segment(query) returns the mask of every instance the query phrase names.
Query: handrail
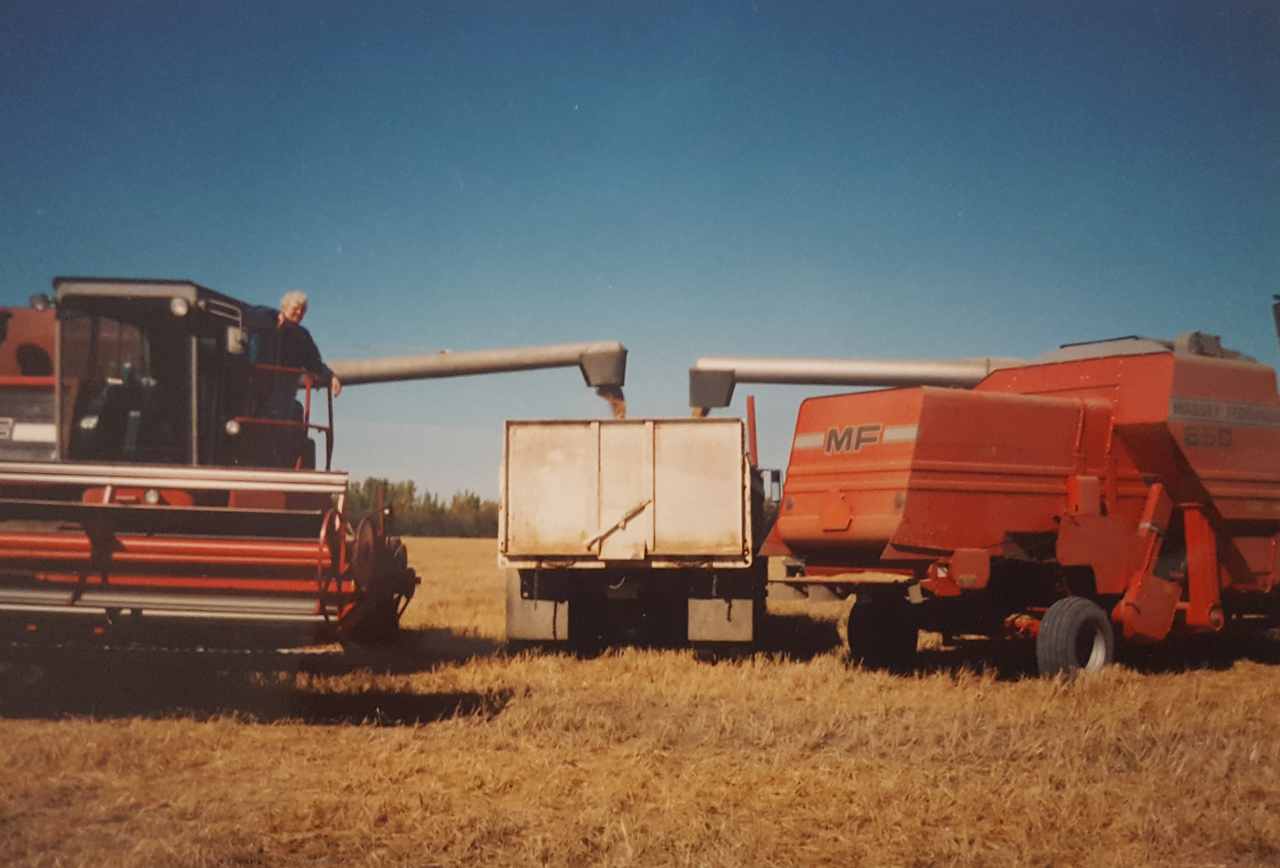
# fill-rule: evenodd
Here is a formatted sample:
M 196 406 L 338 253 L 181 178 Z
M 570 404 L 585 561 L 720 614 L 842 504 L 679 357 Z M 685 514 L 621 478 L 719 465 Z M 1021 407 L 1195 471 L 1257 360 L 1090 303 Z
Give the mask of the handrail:
M 13 386 L 26 387 L 47 387 L 52 388 L 56 383 L 56 378 L 51 375 L 46 376 L 26 375 L 1 375 L 0 380 L 0 386 L 9 387 Z
M 262 363 L 252 365 L 254 369 L 278 373 L 291 373 L 299 375 L 305 382 L 299 385 L 306 389 L 302 420 L 274 419 L 266 417 L 240 416 L 232 417 L 237 424 L 244 424 L 301 428 L 305 431 L 315 430 L 325 434 L 325 471 L 330 470 L 334 443 L 333 422 L 333 393 L 331 380 L 323 386 L 327 393 L 328 401 L 328 416 L 325 425 L 310 422 L 311 406 L 311 390 L 321 388 L 315 384 L 315 378 L 311 372 L 301 368 Z M 302 455 L 298 454 L 294 469 L 302 470 Z

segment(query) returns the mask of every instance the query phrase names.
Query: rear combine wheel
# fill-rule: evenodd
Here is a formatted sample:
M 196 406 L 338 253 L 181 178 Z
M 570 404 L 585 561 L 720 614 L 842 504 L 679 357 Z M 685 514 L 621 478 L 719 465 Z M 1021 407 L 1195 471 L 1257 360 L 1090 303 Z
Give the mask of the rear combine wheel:
M 1107 614 L 1095 603 L 1084 597 L 1071 596 L 1059 600 L 1052 604 L 1042 620 L 1036 643 L 1037 660 L 1040 673 L 1048 677 L 1061 673 L 1071 678 L 1080 671 L 1095 672 L 1114 661 L 1115 646 L 1114 632 Z

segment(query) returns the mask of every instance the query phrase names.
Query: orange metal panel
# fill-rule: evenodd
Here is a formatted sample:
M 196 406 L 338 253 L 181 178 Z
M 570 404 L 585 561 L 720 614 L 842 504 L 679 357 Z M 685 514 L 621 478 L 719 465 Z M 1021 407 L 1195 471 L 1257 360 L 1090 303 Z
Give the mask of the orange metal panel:
M 1127 452 L 1123 458 L 1144 473 L 1161 475 L 1180 500 L 1192 500 L 1201 488 L 1224 519 L 1280 519 L 1280 400 L 1277 396 L 1275 371 L 1254 362 L 1168 353 L 1147 355 L 1108 357 L 996 371 L 978 386 L 977 391 L 1001 391 L 1028 394 L 1103 398 L 1114 406 L 1114 421 Z
M 82 576 L 77 573 L 39 573 L 38 579 L 42 582 L 99 590 L 105 587 L 151 588 L 167 590 L 238 591 L 244 592 L 275 593 L 287 592 L 296 594 L 315 595 L 319 594 L 319 585 L 315 576 L 294 578 L 248 578 L 236 576 L 203 577 L 123 574 L 112 574 L 107 582 L 102 582 L 101 577 L 93 574 Z M 337 591 L 337 582 L 328 585 L 328 593 L 352 594 L 355 586 L 349 581 L 343 581 L 341 591 Z
M 120 565 L 171 567 L 181 565 L 197 567 L 239 566 L 249 568 L 291 568 L 315 571 L 319 565 L 330 563 L 331 554 L 328 546 L 317 541 L 166 538 L 131 536 L 112 537 L 108 544 L 110 557 L 108 565 L 93 565 L 94 547 L 91 538 L 83 533 L 7 533 L 0 533 L 0 562 L 21 562 L 39 568 L 40 564 L 79 564 L 79 569 L 99 571 L 105 568 L 112 572 Z
M 1112 618 L 1122 624 L 1125 637 L 1135 642 L 1150 643 L 1164 639 L 1172 627 L 1181 593 L 1179 584 L 1154 576 L 1153 570 L 1173 505 L 1161 484 L 1157 483 L 1151 487 L 1136 537 L 1141 558 L 1124 596 L 1114 609 Z
M 841 549 L 877 556 L 890 544 L 899 549 L 950 550 L 999 546 L 1010 532 L 1056 531 L 1055 517 L 1064 512 L 1067 477 L 1077 470 L 1077 445 L 1085 407 L 1077 400 L 978 393 L 961 390 L 924 387 L 810 399 L 802 405 L 777 529 L 779 538 L 794 552 Z
M 1217 539 L 1211 521 L 1199 505 L 1190 505 L 1183 511 L 1187 552 L 1188 603 L 1185 614 L 1187 627 L 1220 630 L 1224 625 L 1224 619 L 1220 604 L 1221 569 L 1219 563 Z
M 0 342 L 0 377 L 20 377 L 29 372 L 24 372 L 18 353 L 20 348 L 33 346 L 43 351 L 51 366 L 55 347 L 56 312 L 52 307 L 41 310 L 19 307 L 10 307 L 2 309 L 8 316 L 5 339 Z M 50 388 L 54 382 L 50 379 L 41 383 Z M 25 349 L 23 354 L 29 354 L 31 349 Z

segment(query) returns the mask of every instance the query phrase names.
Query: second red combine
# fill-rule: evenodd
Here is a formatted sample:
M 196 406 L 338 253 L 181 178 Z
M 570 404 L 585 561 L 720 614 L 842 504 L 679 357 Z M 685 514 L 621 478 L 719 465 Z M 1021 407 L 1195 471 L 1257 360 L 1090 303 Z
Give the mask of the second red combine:
M 800 558 L 805 571 L 788 582 L 825 585 L 842 597 L 854 595 L 847 636 L 852 656 L 873 666 L 909 666 L 921 628 L 945 635 L 1033 636 L 1042 673 L 1095 670 L 1113 659 L 1117 635 L 1139 645 L 1160 642 L 1173 633 L 1219 633 L 1271 627 L 1277 613 L 1277 535 L 1280 531 L 1280 406 L 1273 369 L 1223 347 L 1216 337 L 1190 332 L 1173 341 L 1130 338 L 1067 346 L 1031 361 L 982 359 L 956 362 L 909 362 L 702 358 L 691 371 L 691 403 L 697 411 L 729 404 L 735 382 L 820 383 L 894 388 L 807 399 L 800 407 L 778 519 L 760 553 Z

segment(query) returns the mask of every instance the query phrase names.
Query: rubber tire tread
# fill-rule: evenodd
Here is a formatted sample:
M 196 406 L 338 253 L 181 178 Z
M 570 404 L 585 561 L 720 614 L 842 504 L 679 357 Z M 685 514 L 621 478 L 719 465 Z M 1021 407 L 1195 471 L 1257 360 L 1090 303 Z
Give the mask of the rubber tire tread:
M 1072 678 L 1081 671 L 1092 671 L 1080 666 L 1076 656 L 1076 642 L 1081 630 L 1092 623 L 1104 637 L 1106 652 L 1102 667 L 1111 664 L 1115 657 L 1115 636 L 1111 622 L 1104 610 L 1091 600 L 1085 597 L 1071 596 L 1059 600 L 1051 605 L 1042 620 L 1036 643 L 1037 663 L 1041 676 L 1051 677 L 1060 673 Z

